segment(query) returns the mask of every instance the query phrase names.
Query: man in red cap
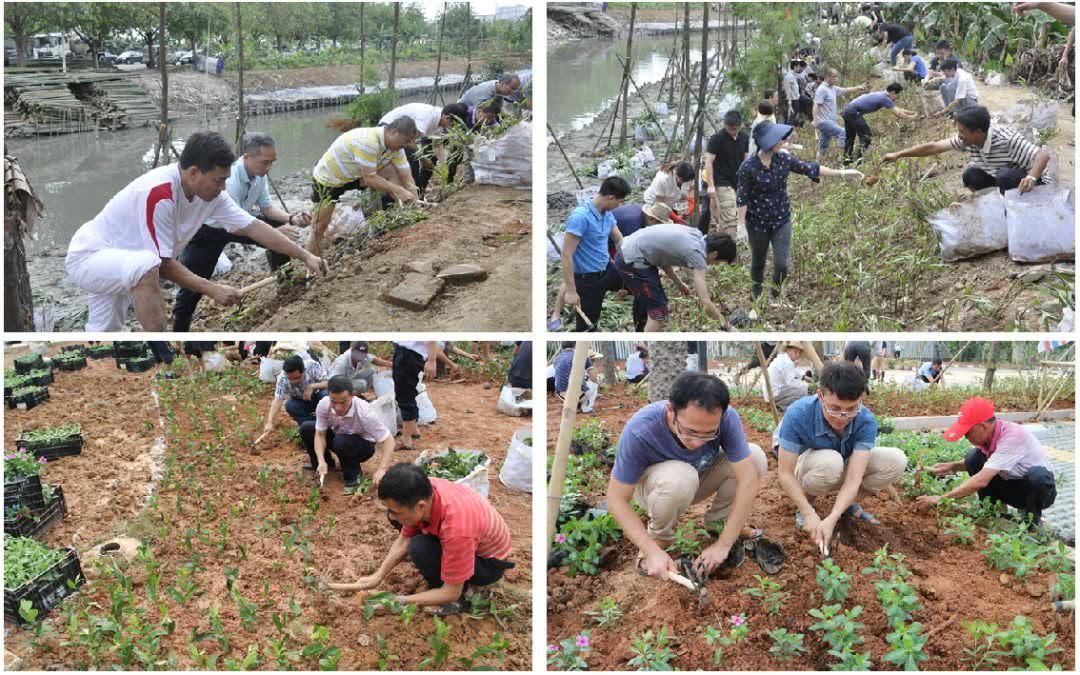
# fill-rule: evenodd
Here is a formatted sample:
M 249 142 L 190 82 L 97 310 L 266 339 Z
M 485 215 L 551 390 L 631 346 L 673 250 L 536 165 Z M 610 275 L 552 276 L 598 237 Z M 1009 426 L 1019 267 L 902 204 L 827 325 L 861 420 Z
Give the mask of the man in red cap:
M 1025 521 L 1029 519 L 1036 525 L 1041 522 L 1042 511 L 1054 503 L 1056 496 L 1055 476 L 1050 466 L 1047 452 L 1040 442 L 1021 425 L 996 418 L 993 403 L 985 398 L 971 398 L 962 405 L 958 420 L 943 433 L 947 441 L 954 442 L 964 437 L 974 446 L 962 461 L 936 464 L 929 469 L 934 475 L 941 477 L 964 470 L 971 476 L 960 485 L 941 496 L 924 495 L 917 498 L 917 505 L 925 509 L 936 505 L 943 497 L 960 498 L 977 492 L 980 499 L 988 497 L 1019 509 Z

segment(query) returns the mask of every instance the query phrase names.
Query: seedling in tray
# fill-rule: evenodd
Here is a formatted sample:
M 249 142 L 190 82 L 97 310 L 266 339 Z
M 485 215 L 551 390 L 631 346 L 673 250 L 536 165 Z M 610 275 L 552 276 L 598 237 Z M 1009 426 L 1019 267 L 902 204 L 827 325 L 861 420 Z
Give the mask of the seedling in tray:
M 155 363 L 155 358 L 151 355 L 147 354 L 127 359 L 125 365 L 125 366 L 128 371 L 133 373 L 144 372 L 151 369 Z
M 9 400 L 9 408 L 19 408 L 30 409 L 43 402 L 49 398 L 49 393 L 47 388 L 42 386 L 27 386 L 13 391 Z
M 14 359 L 14 366 L 17 373 L 22 374 L 26 374 L 32 371 L 44 368 L 44 362 L 43 357 L 39 354 L 34 353 L 20 356 Z
M 53 457 L 66 455 L 79 454 L 83 444 L 83 439 L 81 435 L 81 426 L 77 423 L 71 423 L 52 427 L 45 427 L 22 431 L 16 440 L 16 447 L 20 450 Z
M 467 476 L 478 467 L 488 462 L 488 456 L 483 453 L 476 453 L 460 452 L 451 448 L 444 454 L 426 458 L 421 462 L 421 466 L 427 476 L 455 481 Z
M 86 353 L 91 359 L 103 359 L 111 357 L 114 355 L 114 349 L 111 345 L 103 344 L 87 346 Z
M 75 351 L 66 351 L 52 358 L 53 365 L 60 370 L 65 371 L 75 371 L 84 368 L 87 364 L 86 356 L 79 352 Z
M 34 618 L 39 618 L 56 606 L 62 599 L 74 591 L 83 582 L 77 554 L 71 549 L 50 549 L 34 539 L 4 536 L 4 549 L 5 619 L 26 623 L 30 612 L 23 609 L 22 601 L 29 601 L 37 613 Z

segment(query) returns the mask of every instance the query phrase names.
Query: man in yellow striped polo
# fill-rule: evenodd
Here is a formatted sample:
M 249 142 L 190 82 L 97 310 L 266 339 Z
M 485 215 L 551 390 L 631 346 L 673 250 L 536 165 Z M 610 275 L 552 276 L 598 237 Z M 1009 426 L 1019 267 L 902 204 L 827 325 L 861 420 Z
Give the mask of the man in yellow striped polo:
M 313 171 L 313 190 L 312 199 L 315 203 L 313 226 L 307 249 L 317 255 L 321 248 L 321 238 L 330 222 L 335 205 L 344 193 L 350 190 L 371 189 L 405 202 L 417 200 L 418 194 L 404 150 L 419 135 L 414 121 L 408 117 L 401 117 L 386 125 L 370 128 L 357 128 L 341 134 L 321 158 Z

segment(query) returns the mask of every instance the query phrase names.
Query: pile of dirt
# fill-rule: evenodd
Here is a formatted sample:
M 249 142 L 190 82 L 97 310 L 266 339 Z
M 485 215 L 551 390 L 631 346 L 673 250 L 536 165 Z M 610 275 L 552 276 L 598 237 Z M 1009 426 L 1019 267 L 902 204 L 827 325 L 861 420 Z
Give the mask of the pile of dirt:
M 440 330 L 499 331 L 524 330 L 530 325 L 531 192 L 504 187 L 470 184 L 430 209 L 430 218 L 372 239 L 361 250 L 336 259 L 331 244 L 326 256 L 335 260 L 328 277 L 282 291 L 273 287 L 262 288 L 244 301 L 246 307 L 255 309 L 236 320 L 233 310 L 201 302 L 194 330 L 241 330 L 286 331 L 331 330 L 360 326 L 373 331 Z M 405 310 L 379 300 L 409 274 L 405 265 L 430 263 L 437 269 L 463 263 L 478 265 L 487 272 L 487 279 L 458 286 L 447 286 L 425 310 Z M 233 273 L 220 280 L 237 288 L 256 280 L 249 275 Z
M 548 643 L 554 643 L 590 629 L 592 652 L 587 658 L 590 670 L 625 670 L 632 641 L 647 630 L 657 631 L 664 625 L 675 638 L 673 666 L 685 670 L 713 669 L 713 647 L 706 644 L 703 632 L 708 625 L 724 629 L 730 616 L 745 612 L 751 631 L 746 641 L 724 650 L 723 670 L 827 670 L 833 661 L 819 635 L 807 628 L 816 621 L 807 611 L 824 604 L 814 574 L 820 555 L 805 533 L 795 530 L 794 508 L 777 481 L 775 458 L 769 457 L 770 468 L 753 507 L 752 525 L 766 528 L 768 537 L 784 546 L 788 563 L 775 578 L 787 594 L 780 616 L 768 616 L 754 600 L 739 591 L 756 584 L 753 575 L 764 575 L 751 557 L 727 579 L 708 581 L 710 601 L 705 608 L 681 587 L 639 575 L 635 568 L 635 547 L 623 537 L 610 552 L 599 575 L 569 577 L 561 568 L 548 571 Z M 963 650 L 973 644 L 963 625 L 979 619 L 1005 627 L 1019 614 L 1029 618 L 1039 636 L 1055 631 L 1061 652 L 1047 658 L 1046 664 L 1073 664 L 1076 637 L 1071 614 L 1056 614 L 1046 595 L 1055 575 L 1042 572 L 1030 575 L 1025 585 L 990 568 L 981 554 L 983 535 L 972 545 L 957 545 L 942 533 L 931 514 L 916 510 L 908 499 L 898 503 L 882 496 L 861 502 L 882 521 L 880 527 L 857 522 L 844 525 L 832 559 L 851 576 L 851 591 L 845 606 L 863 605 L 860 651 L 870 651 L 874 668 L 882 668 L 888 628 L 870 578 L 860 572 L 871 564 L 875 551 L 887 544 L 889 552 L 905 554 L 921 608 L 914 616 L 931 636 L 924 649 L 930 658 L 920 665 L 924 670 L 967 670 L 971 665 Z M 615 439 L 643 399 L 620 385 L 600 397 L 594 419 L 599 419 Z M 768 654 L 772 643 L 765 632 L 778 628 L 803 634 L 808 653 L 793 661 L 779 662 Z M 608 627 L 597 627 L 584 612 L 595 609 L 602 598 L 614 598 L 624 615 Z M 749 441 L 767 446 L 769 435 L 749 428 L 743 420 Z M 558 417 L 548 416 L 549 453 L 558 435 Z M 681 522 L 702 519 L 707 503 L 694 506 Z
M 269 642 L 287 633 L 286 647 L 298 650 L 309 641 L 313 625 L 327 626 L 331 644 L 341 648 L 341 670 L 376 670 L 380 656 L 378 640 L 385 639 L 384 655 L 392 669 L 417 670 L 432 651 L 433 618 L 421 611 L 407 626 L 396 616 L 363 617 L 363 597 L 321 592 L 309 584 L 308 573 L 348 581 L 373 572 L 398 534 L 386 521 L 385 509 L 373 494 L 343 497 L 341 473 L 330 472 L 323 493 L 312 498 L 313 474 L 299 470 L 307 454 L 284 433 L 295 426 L 285 415 L 256 454 L 249 449 L 272 397 L 272 387 L 237 371 L 198 381 L 196 401 L 182 392 L 165 414 L 173 466 L 170 480 L 164 481 L 155 506 L 142 512 L 136 523 L 125 523 L 130 515 L 86 508 L 84 499 L 69 503 L 69 513 L 62 526 L 45 538 L 49 544 L 65 544 L 73 529 L 93 527 L 94 537 L 82 542 L 85 547 L 109 533 L 124 533 L 144 539 L 163 573 L 159 600 L 166 605 L 176 630 L 162 638 L 161 655 L 175 651 L 178 669 L 199 668 L 188 647 L 191 636 L 211 630 L 206 614 L 216 606 L 228 644 L 197 638 L 199 649 L 225 658 L 242 659 L 251 645 L 258 649 L 262 668 L 275 668 Z M 506 519 L 513 536 L 513 568 L 499 583 L 484 591 L 501 613 L 475 618 L 463 615 L 448 617 L 450 653 L 445 668 L 454 668 L 499 633 L 509 642 L 500 669 L 523 670 L 531 666 L 531 502 L 496 479 L 513 432 L 528 424 L 496 413 L 497 388 L 474 384 L 445 384 L 435 381 L 427 389 L 439 416 L 435 425 L 423 428 L 417 451 L 395 453 L 395 461 L 413 461 L 421 449 L 470 448 L 487 452 L 491 462 L 490 501 Z M 107 433 L 88 422 L 99 419 L 118 427 L 157 423 L 157 413 L 140 404 L 150 398 L 152 372 L 128 387 L 134 399 L 123 399 L 103 412 L 99 397 L 76 397 L 65 388 L 32 413 L 83 422 L 87 435 Z M 84 669 L 79 649 L 47 641 L 47 650 L 33 649 L 29 631 L 17 630 L 7 636 L 6 649 L 23 658 L 24 668 L 39 670 Z M 129 450 L 124 445 L 91 443 L 80 460 L 114 468 L 108 478 L 128 481 L 143 488 L 148 474 L 124 468 L 121 457 Z M 178 578 L 177 570 L 198 555 L 197 590 L 185 605 L 164 593 Z M 390 574 L 383 590 L 408 594 L 427 586 L 407 561 Z M 132 602 L 155 627 L 160 610 L 147 599 L 141 562 L 127 572 L 134 586 Z M 106 581 L 85 585 L 71 605 L 110 607 Z M 256 606 L 257 619 L 245 627 L 230 588 Z M 65 474 L 64 489 L 78 495 L 78 480 L 101 493 L 103 482 L 86 481 L 83 475 Z M 291 534 L 308 527 L 309 553 L 288 546 Z M 290 626 L 282 633 L 271 622 L 271 613 L 284 615 Z M 64 632 L 62 607 L 49 617 L 53 629 Z M 224 550 L 217 549 L 221 523 L 229 522 Z M 102 363 L 89 372 L 67 375 L 73 380 L 106 368 Z M 295 668 L 315 668 L 314 661 L 304 657 Z M 119 656 L 104 649 L 106 664 L 118 662 Z M 373 462 L 363 467 L 370 476 Z

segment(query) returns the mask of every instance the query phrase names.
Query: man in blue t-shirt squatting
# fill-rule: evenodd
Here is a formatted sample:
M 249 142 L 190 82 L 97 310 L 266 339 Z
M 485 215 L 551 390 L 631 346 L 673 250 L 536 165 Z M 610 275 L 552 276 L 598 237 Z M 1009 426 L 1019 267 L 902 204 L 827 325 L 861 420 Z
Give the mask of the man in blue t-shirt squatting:
M 618 444 L 615 462 L 606 495 L 609 511 L 639 551 L 638 568 L 647 574 L 666 580 L 668 571 L 679 571 L 664 548 L 672 542 L 679 518 L 691 505 L 712 497 L 713 501 L 704 518 L 705 524 L 723 520 L 725 524 L 717 542 L 706 548 L 694 562 L 697 567 L 708 574 L 722 564 L 749 519 L 762 477 L 767 473 L 767 461 L 761 447 L 747 442 L 739 416 L 731 406 L 728 388 L 717 376 L 696 372 L 684 372 L 675 380 L 668 400 L 655 402 L 637 411 L 626 424 Z M 644 507 L 649 519 L 647 527 L 631 507 L 631 499 Z
M 877 424 L 874 415 L 863 403 L 867 389 L 867 378 L 861 366 L 848 362 L 830 362 L 822 370 L 817 394 L 801 398 L 789 407 L 774 435 L 774 450 L 777 454 L 780 485 L 797 507 L 796 526 L 807 533 L 819 548 L 826 553 L 837 523 L 843 514 L 875 525 L 880 524 L 874 516 L 860 506 L 859 500 L 891 485 L 901 478 L 907 463 L 906 455 L 898 448 L 876 446 Z M 815 498 L 836 493 L 832 507 L 823 518 L 814 506 Z

